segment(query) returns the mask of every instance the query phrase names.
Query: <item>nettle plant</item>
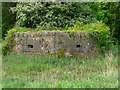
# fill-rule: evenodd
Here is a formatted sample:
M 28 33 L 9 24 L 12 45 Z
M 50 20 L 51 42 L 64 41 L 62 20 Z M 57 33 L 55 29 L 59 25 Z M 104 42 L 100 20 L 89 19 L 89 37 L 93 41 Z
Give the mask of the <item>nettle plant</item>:
M 85 25 L 81 22 L 77 21 L 73 26 L 74 27 L 70 27 L 66 30 L 69 31 L 84 31 L 89 32 L 90 37 L 92 37 L 94 41 L 94 43 L 95 43 L 97 48 L 98 48 L 101 53 L 103 53 L 108 50 L 109 50 L 111 45 L 112 45 L 112 41 L 111 38 L 112 38 L 110 34 L 110 28 L 103 23 L 102 22 L 90 23 Z

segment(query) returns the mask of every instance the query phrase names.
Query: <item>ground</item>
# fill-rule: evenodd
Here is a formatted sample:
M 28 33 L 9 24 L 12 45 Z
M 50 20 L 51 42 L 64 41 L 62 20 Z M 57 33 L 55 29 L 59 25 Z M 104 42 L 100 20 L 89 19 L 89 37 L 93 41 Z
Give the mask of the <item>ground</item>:
M 29 55 L 12 53 L 10 55 L 4 56 L 3 55 L 2 63 L 3 75 L 2 86 L 5 88 L 117 88 L 118 86 L 118 69 L 117 56 L 115 56 L 111 53 L 107 54 L 106 55 L 105 57 L 101 56 L 100 58 L 89 59 L 91 58 L 72 58 L 68 57 L 60 58 L 56 58 L 52 56 L 46 56 L 41 54 L 39 55 Z

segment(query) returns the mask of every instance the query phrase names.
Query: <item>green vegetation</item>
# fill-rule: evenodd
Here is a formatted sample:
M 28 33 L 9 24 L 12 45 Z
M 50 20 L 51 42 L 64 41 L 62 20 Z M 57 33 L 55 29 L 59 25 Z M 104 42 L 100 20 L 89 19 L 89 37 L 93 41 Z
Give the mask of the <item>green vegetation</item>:
M 67 31 L 85 31 L 94 32 L 92 31 L 101 32 L 105 32 L 110 30 L 111 29 L 102 22 L 90 23 L 85 25 L 81 22 L 77 21 L 75 22 L 77 23 L 73 24 L 73 27 L 68 27 Z
M 70 27 L 65 31 L 84 31 L 89 32 L 89 36 L 93 39 L 95 44 L 96 44 L 96 46 L 99 50 L 100 53 L 103 53 L 109 50 L 111 47 L 113 41 L 112 40 L 113 37 L 110 35 L 110 28 L 103 23 L 102 22 L 90 23 L 85 25 L 81 22 L 77 21 L 73 26 L 74 27 Z M 87 38 L 87 35 L 84 36 Z
M 114 52 L 110 52 L 104 57 L 99 58 L 95 59 L 85 58 L 73 58 L 67 57 L 61 58 L 57 58 L 49 56 L 41 55 L 31 55 L 19 54 L 11 53 L 11 55 L 4 56 L 3 59 L 3 83 L 2 83 L 4 88 L 118 88 L 118 59 L 117 48 L 114 47 Z
M 14 27 L 15 22 L 16 20 L 16 16 L 15 18 L 16 15 L 11 12 L 10 9 L 11 7 L 15 7 L 16 5 L 16 3 L 14 2 L 2 2 L 2 10 L 1 8 L 2 12 L 2 38 L 4 39 L 6 37 L 7 31 Z M 1 40 L 1 36 L 0 38 Z
M 12 35 L 16 32 L 23 32 L 32 31 L 30 29 L 24 28 L 14 28 L 12 29 L 7 32 L 7 37 L 6 35 L 5 39 L 2 44 L 2 52 L 3 50 L 2 54 L 4 55 L 8 54 L 12 51 L 12 47 L 15 45 L 14 39 L 14 35 Z
M 77 20 L 84 23 L 85 24 L 92 23 L 96 23 L 97 21 L 101 21 L 110 27 L 110 31 L 112 36 L 114 36 L 114 38 L 112 38 L 114 41 L 114 43 L 118 43 L 116 42 L 119 35 L 119 30 L 120 26 L 119 24 L 120 20 L 119 16 L 120 10 L 120 2 L 89 2 L 85 3 L 79 2 L 73 2 L 69 3 L 65 2 L 39 2 L 35 3 L 21 2 L 14 3 L 8 2 L 3 2 L 2 5 L 2 32 L 3 39 L 6 35 L 7 31 L 13 27 L 14 26 L 18 26 L 34 28 L 43 27 L 48 27 L 49 25 L 49 28 L 53 27 L 62 28 L 67 28 L 73 25 L 76 21 Z M 14 14 L 11 13 L 11 11 L 13 12 Z M 46 31 L 47 28 L 45 28 Z M 11 10 L 9 9 L 11 8 Z M 52 29 L 48 29 L 50 30 Z
M 0 42 L 0 51 L 2 51 L 2 44 Z
M 3 79 L 2 83 L 4 88 L 118 88 L 118 50 L 117 46 L 118 42 L 119 34 L 118 34 L 120 27 L 119 23 L 120 21 L 119 15 L 120 11 L 120 2 L 89 2 L 85 3 L 79 2 L 36 2 L 19 2 L 13 3 L 9 2 L 3 2 L 1 10 L 2 10 L 2 39 L 0 37 L 0 42 L 2 41 L 2 45 L 0 44 L 0 55 L 2 50 L 3 58 L 2 66 L 3 72 Z M 74 37 L 74 31 L 84 31 L 89 32 L 89 34 L 94 40 L 96 45 L 99 50 L 101 57 L 97 58 L 78 58 L 64 57 L 64 51 L 61 49 L 58 50 L 58 54 L 62 57 L 60 58 L 51 57 L 56 53 L 48 53 L 49 57 L 41 54 L 39 55 L 34 55 L 18 54 L 11 52 L 12 48 L 15 44 L 14 40 L 14 32 L 38 32 L 45 31 L 70 31 L 69 37 Z M 78 53 L 71 53 L 75 56 Z M 87 38 L 87 35 L 84 37 Z
M 71 26 L 76 20 L 83 21 L 81 22 L 88 23 L 94 21 L 96 21 L 91 17 L 94 15 L 90 15 L 91 11 L 92 11 L 89 6 L 85 3 L 77 2 L 68 2 L 70 3 L 64 2 L 36 2 L 38 3 L 34 2 L 32 3 L 26 2 L 19 2 L 21 3 L 17 3 L 17 6 L 10 9 L 14 12 L 12 13 L 16 13 L 16 16 L 17 20 L 16 25 L 19 26 L 31 28 L 37 28 L 39 26 L 45 26 L 47 25 L 52 26 L 59 27 L 63 28 Z
M 113 2 L 115 3 L 111 2 L 106 2 L 108 3 L 103 2 L 101 3 L 99 3 L 99 10 L 96 10 L 97 15 L 96 13 L 96 15 L 99 21 L 102 20 L 105 24 L 109 26 L 111 31 L 111 35 L 115 36 L 112 38 L 114 41 L 114 43 L 117 43 L 118 40 L 117 40 L 119 36 L 119 31 L 120 25 L 119 24 L 120 20 L 119 16 L 120 10 L 120 2 Z M 97 16 L 98 12 L 100 16 L 101 13 L 101 17 Z
M 0 56 L 1 58 L 2 50 L 2 44 L 0 42 Z

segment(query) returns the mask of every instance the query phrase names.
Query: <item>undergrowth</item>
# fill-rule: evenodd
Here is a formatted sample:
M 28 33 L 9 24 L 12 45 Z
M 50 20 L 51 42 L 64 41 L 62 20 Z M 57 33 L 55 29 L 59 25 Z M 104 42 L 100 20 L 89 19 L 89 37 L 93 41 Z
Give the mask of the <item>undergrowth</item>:
M 118 88 L 118 54 L 117 49 L 118 48 L 114 47 L 114 53 L 112 50 L 108 53 L 105 54 L 105 57 L 95 58 L 97 59 L 83 58 L 73 58 L 67 57 L 61 58 L 57 58 L 50 56 L 46 56 L 41 54 L 39 55 L 31 55 L 21 54 L 11 53 L 11 55 L 3 56 L 3 80 L 2 84 L 4 88 Z
M 34 31 L 32 29 L 28 28 L 18 27 L 20 28 L 14 28 L 8 31 L 4 41 L 2 43 L 2 54 L 5 55 L 10 54 L 10 52 L 11 52 L 13 47 L 15 44 L 14 37 L 14 33 L 17 32 L 27 32 Z

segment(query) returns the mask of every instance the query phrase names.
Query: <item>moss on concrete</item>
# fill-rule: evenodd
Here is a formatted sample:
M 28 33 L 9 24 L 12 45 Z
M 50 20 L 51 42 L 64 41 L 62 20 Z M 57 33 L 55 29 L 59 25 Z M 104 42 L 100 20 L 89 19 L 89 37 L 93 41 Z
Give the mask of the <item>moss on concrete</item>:
M 61 48 L 59 48 L 57 52 L 57 55 L 60 57 L 64 57 L 65 55 L 65 53 L 63 49 Z

